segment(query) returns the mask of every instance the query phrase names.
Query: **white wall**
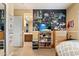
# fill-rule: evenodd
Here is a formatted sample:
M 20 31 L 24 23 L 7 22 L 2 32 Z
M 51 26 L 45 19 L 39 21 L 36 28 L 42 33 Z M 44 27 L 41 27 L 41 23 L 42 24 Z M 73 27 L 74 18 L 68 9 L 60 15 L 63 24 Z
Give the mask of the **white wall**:
M 79 27 L 78 23 L 79 21 L 78 22 L 79 18 L 78 20 L 79 16 L 79 3 L 75 3 L 71 5 L 67 10 L 67 19 L 66 17 L 67 21 L 66 24 L 67 22 L 66 26 L 67 24 L 68 26 L 68 22 L 73 20 L 74 22 L 74 27 L 70 28 L 67 27 L 68 35 L 70 36 L 71 34 L 72 38 L 77 39 L 79 40 L 79 34 L 78 36 L 79 31 L 78 27 Z
M 14 15 L 14 8 L 13 4 L 6 4 L 6 53 L 7 55 L 11 55 L 12 53 L 13 46 L 12 48 L 12 42 L 13 38 L 11 36 L 10 38 L 9 30 L 9 26 L 10 22 L 9 21 Z

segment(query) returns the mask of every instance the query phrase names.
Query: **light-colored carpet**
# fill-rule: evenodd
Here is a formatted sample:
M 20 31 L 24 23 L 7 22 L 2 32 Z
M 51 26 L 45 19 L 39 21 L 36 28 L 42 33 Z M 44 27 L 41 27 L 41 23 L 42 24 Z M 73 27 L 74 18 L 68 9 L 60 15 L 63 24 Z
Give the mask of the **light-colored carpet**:
M 0 49 L 0 56 L 4 56 L 4 49 Z
M 15 48 L 13 52 L 13 56 L 55 56 L 56 54 L 56 53 L 54 48 L 50 49 L 39 49 L 33 50 L 32 47 L 32 42 L 26 42 L 25 41 L 24 46 L 23 48 Z

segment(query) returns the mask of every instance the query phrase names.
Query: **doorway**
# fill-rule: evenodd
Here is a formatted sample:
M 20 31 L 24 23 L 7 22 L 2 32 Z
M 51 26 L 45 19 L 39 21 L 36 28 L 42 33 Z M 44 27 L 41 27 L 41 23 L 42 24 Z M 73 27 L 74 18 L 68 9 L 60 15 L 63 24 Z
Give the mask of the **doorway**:
M 2 3 L 0 3 L 0 56 L 6 56 L 6 4 Z

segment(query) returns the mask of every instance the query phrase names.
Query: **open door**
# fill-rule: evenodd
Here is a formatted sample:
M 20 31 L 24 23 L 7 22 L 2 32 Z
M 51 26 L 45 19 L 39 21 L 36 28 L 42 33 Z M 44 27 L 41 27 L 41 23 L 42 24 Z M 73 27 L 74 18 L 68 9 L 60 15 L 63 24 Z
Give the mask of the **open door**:
M 23 45 L 22 32 L 22 17 L 20 16 L 14 16 L 13 27 L 14 25 L 13 32 L 14 30 L 14 35 L 13 46 L 16 47 L 21 47 Z

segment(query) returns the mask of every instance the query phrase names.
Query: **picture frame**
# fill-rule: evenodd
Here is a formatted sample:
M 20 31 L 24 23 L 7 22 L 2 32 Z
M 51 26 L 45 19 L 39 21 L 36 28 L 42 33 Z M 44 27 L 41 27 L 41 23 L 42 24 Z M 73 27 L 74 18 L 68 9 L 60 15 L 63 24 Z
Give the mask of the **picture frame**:
M 74 20 L 72 20 L 68 22 L 68 28 L 73 28 L 74 26 Z

